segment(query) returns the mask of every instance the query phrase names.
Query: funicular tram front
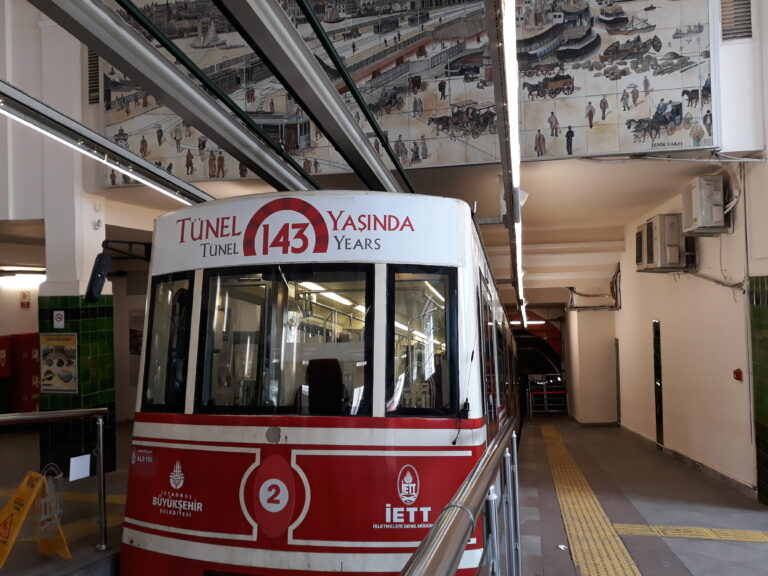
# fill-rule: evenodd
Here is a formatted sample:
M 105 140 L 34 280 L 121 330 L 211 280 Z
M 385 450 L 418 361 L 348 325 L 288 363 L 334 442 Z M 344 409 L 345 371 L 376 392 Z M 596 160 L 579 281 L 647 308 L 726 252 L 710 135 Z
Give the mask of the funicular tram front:
M 121 560 L 122 573 L 299 575 L 324 573 L 397 574 L 485 449 L 499 423 L 516 416 L 511 336 L 467 205 L 457 200 L 432 197 L 386 193 L 323 192 L 238 197 L 188 208 L 158 218 L 155 229 L 145 344 L 142 356 L 143 379 L 137 402 Z M 457 573 L 476 574 L 483 557 L 483 523 L 477 523 Z

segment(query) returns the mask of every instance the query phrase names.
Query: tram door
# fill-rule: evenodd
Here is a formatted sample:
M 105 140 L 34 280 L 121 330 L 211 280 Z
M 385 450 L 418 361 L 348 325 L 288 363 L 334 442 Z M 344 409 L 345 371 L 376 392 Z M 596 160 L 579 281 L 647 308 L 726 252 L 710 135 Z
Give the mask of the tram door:
M 479 311 L 478 318 L 480 323 L 479 330 L 481 345 L 481 360 L 483 384 L 484 408 L 487 430 L 487 443 L 491 442 L 496 436 L 498 429 L 498 420 L 497 409 L 499 404 L 496 372 L 495 346 L 494 339 L 495 335 L 491 294 L 486 280 L 481 273 L 480 277 L 479 300 Z

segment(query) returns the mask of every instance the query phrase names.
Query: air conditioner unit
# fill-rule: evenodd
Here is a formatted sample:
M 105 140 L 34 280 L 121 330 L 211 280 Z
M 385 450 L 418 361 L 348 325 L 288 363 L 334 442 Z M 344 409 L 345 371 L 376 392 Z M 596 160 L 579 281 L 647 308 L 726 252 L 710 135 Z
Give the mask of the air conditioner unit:
M 729 231 L 725 221 L 724 206 L 723 177 L 718 175 L 697 178 L 684 187 L 682 198 L 683 203 L 682 228 L 685 235 L 693 236 L 714 235 Z
M 635 238 L 635 261 L 637 270 L 642 270 L 647 267 L 646 254 L 647 236 L 647 228 L 645 223 L 637 227 Z
M 643 264 L 637 270 L 656 272 L 665 272 L 682 271 L 688 267 L 688 257 L 693 249 L 693 242 L 686 249 L 686 242 L 682 234 L 680 214 L 658 214 L 646 222 L 644 236 Z

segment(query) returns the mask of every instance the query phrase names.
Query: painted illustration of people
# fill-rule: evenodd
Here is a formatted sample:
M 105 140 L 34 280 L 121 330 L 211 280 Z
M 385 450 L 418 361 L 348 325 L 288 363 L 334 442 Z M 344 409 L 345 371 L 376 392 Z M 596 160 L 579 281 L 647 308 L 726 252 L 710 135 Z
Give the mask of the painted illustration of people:
M 402 139 L 402 135 L 398 135 L 398 139 L 396 140 L 394 148 L 395 148 L 395 152 L 398 157 L 400 162 L 404 163 L 407 158 L 407 149 Z
M 167 172 L 172 174 L 173 172 L 173 163 L 171 162 L 169 162 L 165 169 Z
M 209 178 L 215 178 L 216 174 L 216 159 L 215 154 L 213 150 L 211 150 L 208 157 L 208 166 Z
M 163 141 L 164 132 L 161 126 L 159 126 L 156 131 L 157 141 L 158 145 L 161 145 Z
M 548 119 L 548 123 L 550 127 L 550 135 L 553 137 L 557 137 L 559 134 L 559 121 L 556 116 L 554 111 L 552 111 Z
M 173 129 L 172 137 L 176 145 L 177 154 L 181 152 L 182 132 L 181 124 L 176 124 Z
M 663 115 L 666 111 L 667 105 L 665 102 L 664 98 L 662 98 L 656 108 L 656 110 L 655 114 L 659 116 Z
M 644 76 L 643 83 L 644 95 L 647 97 L 651 90 L 651 85 L 649 80 L 647 76 Z
M 574 130 L 573 132 L 572 126 L 569 125 L 567 130 L 565 134 L 566 144 L 566 151 L 568 155 L 573 155 L 573 139 L 575 135 Z
M 217 160 L 217 171 L 216 176 L 223 178 L 225 175 L 225 157 L 223 156 L 223 152 L 219 151 L 219 154 Z
M 311 173 L 312 168 L 312 164 L 310 159 L 309 158 L 305 158 L 303 162 L 303 168 L 305 172 L 310 173 Z
M 608 101 L 606 97 L 604 96 L 603 96 L 599 103 L 599 105 L 601 112 L 601 120 L 605 120 L 606 118 L 606 114 L 609 107 Z
M 427 159 L 428 157 L 428 150 L 425 135 L 422 134 L 420 137 L 420 146 L 421 158 L 423 159 Z
M 445 80 L 441 80 L 438 84 L 438 88 L 440 95 L 440 99 L 442 100 L 446 98 L 446 82 Z
M 188 149 L 185 158 L 185 162 L 186 174 L 189 175 L 194 174 L 193 155 L 191 149 Z
M 419 147 L 419 145 L 414 141 L 411 146 L 411 163 L 413 163 L 420 162 Z
M 268 105 L 268 109 L 269 113 L 274 113 L 275 111 L 275 106 L 274 101 L 271 97 Z
M 239 176 L 244 179 L 247 175 L 247 169 L 246 165 L 242 162 L 240 162 L 239 165 Z
M 140 142 L 140 146 L 139 151 L 142 158 L 146 157 L 146 156 L 148 152 L 148 143 L 143 134 Z
M 117 176 L 115 170 L 111 170 L 109 177 L 111 185 L 114 186 L 116 185 Z
M 633 86 L 631 90 L 631 94 L 632 102 L 634 107 L 637 107 L 638 102 L 640 93 L 638 88 L 635 84 L 635 86 Z
M 313 164 L 314 172 L 316 173 L 320 172 L 320 168 L 318 159 L 316 157 L 313 162 Z
M 198 148 L 201 161 L 202 160 L 204 160 L 205 156 L 205 150 L 207 142 L 207 138 L 206 137 L 202 135 L 198 137 Z
M 703 125 L 707 132 L 708 136 L 712 136 L 712 113 L 708 108 L 702 118 Z
M 546 143 L 545 138 L 540 129 L 536 133 L 534 140 L 534 149 L 536 153 L 537 157 L 545 156 L 546 152 Z
M 626 89 L 624 89 L 620 99 L 622 104 L 622 110 L 625 111 L 630 110 L 629 102 L 630 96 Z
M 705 129 L 700 125 L 698 120 L 694 120 L 689 133 L 691 138 L 693 142 L 693 146 L 697 147 L 701 145 L 701 142 L 705 135 Z
M 585 116 L 588 122 L 589 128 L 593 128 L 593 122 L 595 113 L 595 109 L 591 102 L 592 101 L 589 101 L 586 108 L 586 112 Z

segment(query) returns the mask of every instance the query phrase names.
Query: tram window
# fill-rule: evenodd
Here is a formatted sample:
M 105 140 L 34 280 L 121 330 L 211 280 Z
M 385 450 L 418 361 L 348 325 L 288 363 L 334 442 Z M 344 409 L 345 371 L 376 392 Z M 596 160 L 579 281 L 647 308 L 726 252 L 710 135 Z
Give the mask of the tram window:
M 183 412 L 186 392 L 186 380 L 188 365 L 189 333 L 191 320 L 192 288 L 192 273 L 185 273 L 156 278 L 153 283 L 150 305 L 150 319 L 142 407 L 144 411 Z
M 199 351 L 197 411 L 223 413 L 270 413 L 316 415 L 371 415 L 370 373 L 372 313 L 372 267 L 348 265 L 282 265 L 207 271 L 204 282 Z
M 456 302 L 457 298 L 455 270 L 408 266 L 390 266 L 388 280 L 388 300 L 389 320 L 388 354 L 392 361 L 387 368 L 387 399 L 386 410 L 389 415 L 424 415 L 453 416 L 457 413 L 458 395 L 456 388 Z

